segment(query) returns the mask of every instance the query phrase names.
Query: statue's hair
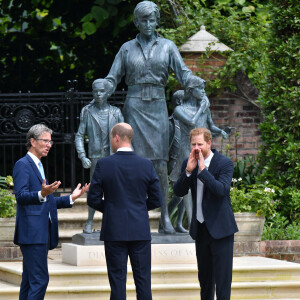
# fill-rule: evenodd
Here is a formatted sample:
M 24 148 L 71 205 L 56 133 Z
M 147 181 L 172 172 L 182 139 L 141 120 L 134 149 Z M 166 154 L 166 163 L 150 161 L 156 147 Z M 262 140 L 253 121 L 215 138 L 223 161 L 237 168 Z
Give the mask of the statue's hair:
M 160 18 L 160 13 L 158 7 L 154 2 L 150 1 L 143 1 L 139 3 L 138 3 L 135 8 L 133 13 L 134 15 L 134 23 L 138 28 L 137 24 L 138 22 L 138 18 L 150 15 L 153 11 L 155 13 L 157 24 L 159 24 Z
M 112 95 L 113 91 L 113 85 L 110 81 L 106 79 L 100 78 L 101 79 L 97 79 L 93 81 L 92 85 L 92 89 L 94 89 L 95 85 L 98 83 L 103 83 L 105 88 L 106 89 L 107 89 L 109 93 L 108 94 L 108 98 Z
M 129 124 L 125 123 L 119 123 L 115 125 L 114 125 L 112 129 L 111 130 L 111 136 L 114 137 L 117 135 L 120 136 L 121 140 L 123 141 L 127 141 L 131 143 L 133 136 L 133 130 L 131 126 Z
M 208 143 L 210 141 L 212 141 L 212 135 L 210 131 L 206 128 L 204 128 L 198 127 L 200 128 L 195 128 L 190 131 L 190 142 L 193 136 L 202 135 L 203 133 L 204 141 Z
M 174 108 L 179 105 L 181 105 L 184 97 L 184 90 L 177 90 L 172 96 L 172 102 L 173 108 Z
M 198 87 L 203 88 L 204 90 L 205 86 L 205 80 L 204 80 L 197 76 L 193 75 L 191 75 L 188 79 L 185 88 L 185 93 L 188 94 L 189 94 L 192 89 Z
M 51 136 L 53 131 L 44 124 L 35 124 L 37 125 L 33 125 L 29 130 L 26 136 L 26 144 L 25 144 L 28 151 L 31 147 L 31 143 L 30 139 L 32 138 L 37 139 L 45 132 L 47 132 L 51 134 Z

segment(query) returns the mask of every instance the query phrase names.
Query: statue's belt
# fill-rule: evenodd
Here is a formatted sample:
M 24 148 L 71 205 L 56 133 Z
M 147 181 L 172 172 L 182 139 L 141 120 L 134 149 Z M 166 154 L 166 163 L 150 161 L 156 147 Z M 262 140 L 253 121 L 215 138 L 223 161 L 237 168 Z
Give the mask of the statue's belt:
M 161 99 L 165 99 L 165 90 L 163 86 L 159 86 L 151 84 L 140 84 L 138 85 L 132 85 L 128 86 L 127 98 L 128 97 L 135 97 L 140 98 L 144 101 L 148 101 Z

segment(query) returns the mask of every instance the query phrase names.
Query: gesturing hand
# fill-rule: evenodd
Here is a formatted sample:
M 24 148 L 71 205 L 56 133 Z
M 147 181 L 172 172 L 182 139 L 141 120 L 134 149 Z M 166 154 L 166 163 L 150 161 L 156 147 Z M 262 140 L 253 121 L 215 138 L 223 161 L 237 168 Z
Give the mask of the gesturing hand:
M 74 201 L 78 198 L 83 194 L 89 190 L 90 184 L 89 182 L 89 184 L 85 184 L 82 188 L 83 189 L 80 189 L 81 185 L 80 183 L 79 183 L 73 192 L 71 196 L 72 197 L 72 201 Z
M 187 164 L 186 169 L 187 171 L 191 173 L 197 165 L 197 159 L 198 159 L 197 157 L 198 153 L 196 149 L 192 149 L 192 151 L 190 153 Z
M 41 189 L 41 195 L 43 198 L 51 194 L 56 191 L 58 187 L 59 187 L 61 183 L 60 181 L 56 181 L 49 185 L 46 185 L 46 181 L 44 178 L 43 181 Z

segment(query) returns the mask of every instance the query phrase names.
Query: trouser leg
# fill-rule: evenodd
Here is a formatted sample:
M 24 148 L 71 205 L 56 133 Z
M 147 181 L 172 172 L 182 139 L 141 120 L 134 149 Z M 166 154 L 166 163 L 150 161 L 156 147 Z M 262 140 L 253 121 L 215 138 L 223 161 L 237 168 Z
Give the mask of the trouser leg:
M 201 290 L 201 300 L 214 300 L 215 285 L 214 276 L 213 259 L 210 245 L 211 243 L 211 238 L 204 223 L 198 223 L 198 236 L 195 242 L 196 248 L 196 252 L 198 268 L 198 279 L 200 284 Z
M 49 280 L 48 267 L 47 262 L 48 248 L 48 244 L 36 244 L 34 245 L 20 245 L 21 250 L 23 257 L 23 266 L 25 271 L 22 275 L 22 280 L 19 299 L 34 300 L 40 300 L 44 299 Z
M 136 286 L 137 300 L 152 300 L 151 285 L 151 241 L 136 241 L 132 242 L 129 242 L 129 255 L 133 272 L 134 281 Z
M 214 240 L 212 247 L 213 263 L 215 276 L 216 290 L 217 300 L 230 300 L 231 293 L 232 273 L 233 260 L 233 256 L 234 236 L 232 235 L 222 239 Z
M 230 300 L 231 291 L 232 275 L 233 253 L 233 247 L 234 237 L 233 235 L 220 239 L 214 239 L 209 233 L 205 223 L 198 223 L 198 236 L 196 240 L 196 251 L 198 266 L 198 275 L 201 288 L 201 300 L 214 300 L 214 292 L 216 287 L 216 292 L 217 300 Z
M 106 261 L 107 265 L 108 275 L 111 291 L 110 300 L 126 300 L 126 288 L 127 272 L 128 250 L 128 242 L 124 242 L 104 241 Z

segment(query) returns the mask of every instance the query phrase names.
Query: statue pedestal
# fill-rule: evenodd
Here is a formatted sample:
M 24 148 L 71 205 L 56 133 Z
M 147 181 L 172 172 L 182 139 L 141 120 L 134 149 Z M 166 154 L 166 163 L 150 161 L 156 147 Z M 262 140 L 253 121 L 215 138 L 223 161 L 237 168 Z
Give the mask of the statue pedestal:
M 169 235 L 157 233 L 152 233 L 151 249 L 152 249 L 152 265 L 167 264 L 196 264 L 196 260 L 195 245 L 189 234 L 181 234 Z M 106 266 L 104 243 L 98 239 L 100 232 L 94 232 L 91 234 L 86 234 L 84 233 L 75 235 L 72 239 L 73 243 L 62 243 L 62 262 L 68 264 L 78 266 Z M 127 264 L 130 264 L 129 259 Z

